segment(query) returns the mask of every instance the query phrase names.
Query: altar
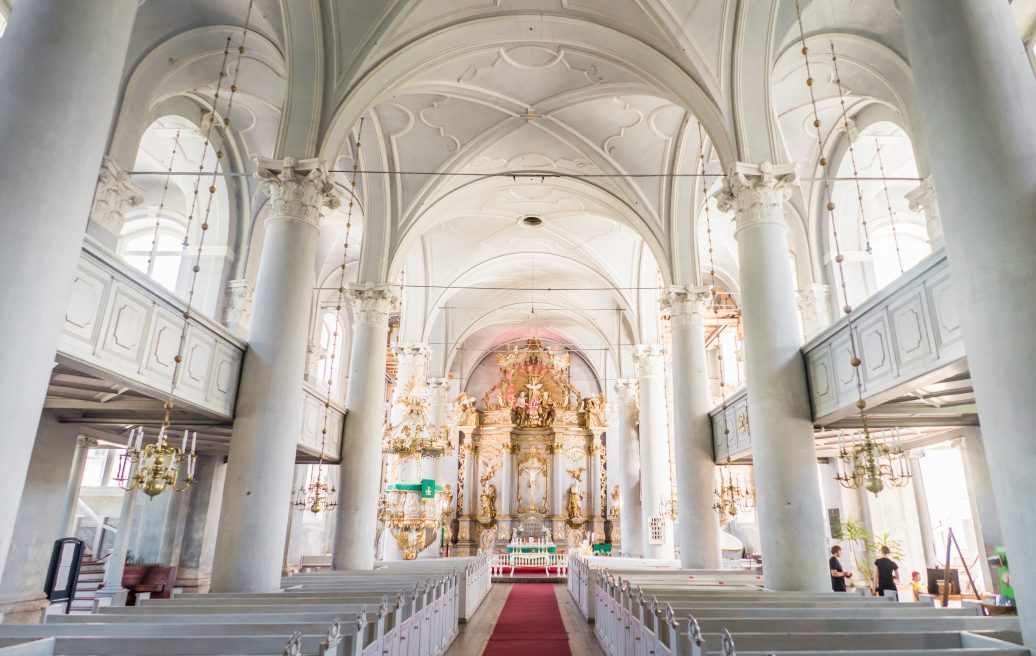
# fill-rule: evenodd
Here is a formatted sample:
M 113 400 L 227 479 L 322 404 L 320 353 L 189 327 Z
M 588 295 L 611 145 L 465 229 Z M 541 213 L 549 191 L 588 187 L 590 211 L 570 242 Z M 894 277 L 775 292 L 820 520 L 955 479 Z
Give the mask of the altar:
M 498 380 L 476 398 L 466 390 L 457 400 L 459 417 L 458 488 L 455 529 L 455 554 L 471 554 L 484 549 L 510 554 L 555 554 L 567 552 L 587 540 L 603 540 L 609 500 L 605 459 L 604 434 L 606 427 L 603 393 L 585 396 L 570 383 L 571 354 L 559 348 L 545 347 L 538 339 L 529 339 L 525 345 L 497 354 Z M 617 527 L 608 527 L 612 536 L 619 535 Z

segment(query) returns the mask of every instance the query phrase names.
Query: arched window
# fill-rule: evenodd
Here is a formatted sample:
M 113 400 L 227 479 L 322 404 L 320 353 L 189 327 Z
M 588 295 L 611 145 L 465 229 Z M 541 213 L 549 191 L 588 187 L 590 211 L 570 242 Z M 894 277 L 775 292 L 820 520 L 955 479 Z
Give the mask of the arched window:
M 168 217 L 163 221 L 156 221 L 155 217 L 149 216 L 143 219 L 128 222 L 124 228 L 121 246 L 123 258 L 130 264 L 153 279 L 167 289 L 175 292 L 180 275 L 183 253 L 183 240 L 186 232 L 182 221 L 176 221 Z M 158 222 L 157 231 L 154 225 Z
M 855 306 L 899 277 L 931 252 L 924 214 L 911 210 L 906 195 L 920 184 L 911 139 L 899 126 L 889 122 L 877 122 L 860 131 L 853 142 L 857 183 L 854 179 L 853 159 L 847 151 L 839 164 L 838 179 L 832 190 L 832 198 L 836 205 L 835 219 L 838 227 L 838 249 L 835 245 L 832 227 L 826 220 L 828 243 L 827 260 L 835 281 L 838 275 L 834 259 L 837 250 L 843 254 L 849 305 Z M 840 285 L 836 283 L 837 307 L 844 306 Z
M 181 116 L 169 115 L 154 121 L 142 135 L 133 170 L 157 173 L 135 175 L 133 180 L 144 189 L 144 202 L 127 213 L 117 250 L 125 261 L 177 295 L 184 297 L 190 286 L 199 241 L 202 235 L 201 226 L 207 220 L 210 227 L 206 233 L 195 297 L 195 307 L 211 317 L 218 307 L 224 268 L 229 258 L 229 196 L 225 178 L 218 174 L 222 167 L 211 144 L 206 144 L 204 135 L 196 124 Z M 160 173 L 171 169 L 175 172 L 198 171 L 200 166 L 205 173 L 202 177 L 181 175 L 170 176 Z M 210 184 L 216 188 L 210 209 Z M 213 183 L 212 172 L 218 172 Z

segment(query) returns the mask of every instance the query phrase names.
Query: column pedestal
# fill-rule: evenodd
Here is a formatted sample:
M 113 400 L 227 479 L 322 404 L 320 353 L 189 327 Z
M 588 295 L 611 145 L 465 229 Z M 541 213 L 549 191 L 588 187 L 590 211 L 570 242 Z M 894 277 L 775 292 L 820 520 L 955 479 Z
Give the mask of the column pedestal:
M 338 204 L 330 179 L 319 160 L 271 160 L 257 157 L 259 183 L 270 199 L 247 350 L 244 360 L 229 453 L 212 582 L 213 592 L 261 592 L 279 590 L 297 445 L 302 419 L 304 398 L 302 390 L 312 289 L 315 285 L 314 263 L 321 208 Z
M 708 398 L 708 370 L 704 342 L 704 303 L 709 297 L 709 287 L 691 289 L 674 286 L 662 301 L 671 317 L 673 384 L 673 398 L 678 400 L 674 408 L 674 452 L 676 463 L 679 514 L 676 539 L 680 547 L 680 559 L 683 568 L 718 569 L 721 565 L 719 514 L 714 510 L 716 478 L 714 448 Z
M 775 167 L 767 163 L 756 166 L 738 164 L 719 197 L 721 210 L 734 209 L 741 278 L 749 420 L 752 430 L 752 446 L 765 585 L 777 591 L 829 591 L 823 506 L 816 471 L 816 455 L 805 371 L 800 352 L 802 341 L 796 308 L 783 204 L 795 179 L 793 166 Z
M 392 286 L 359 284 L 351 287 L 350 292 L 353 305 L 354 327 L 347 402 L 348 414 L 345 425 L 338 515 L 334 545 L 334 568 L 340 569 L 368 570 L 373 568 L 377 521 L 377 510 L 381 479 L 381 451 L 385 397 L 385 375 L 389 312 L 398 305 L 398 298 Z M 393 539 L 386 533 L 386 541 Z
M 3 286 L 3 301 L 0 305 L 0 413 L 6 420 L 0 443 L 0 457 L 5 467 L 0 479 L 0 563 L 6 562 L 33 445 L 80 256 L 84 231 L 115 107 L 138 1 L 130 0 L 85 3 L 71 12 L 63 0 L 36 0 L 20 3 L 0 43 L 0 192 L 5 209 L 0 217 L 0 280 Z M 59 188 L 47 189 L 47 180 L 56 181 Z

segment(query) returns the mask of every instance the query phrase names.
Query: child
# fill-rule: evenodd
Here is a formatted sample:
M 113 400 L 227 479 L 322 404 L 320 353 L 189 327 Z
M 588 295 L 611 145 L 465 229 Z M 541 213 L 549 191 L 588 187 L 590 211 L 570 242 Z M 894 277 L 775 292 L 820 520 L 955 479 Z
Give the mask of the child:
M 917 570 L 912 572 L 911 588 L 913 593 L 914 601 L 918 603 L 922 590 L 921 575 Z

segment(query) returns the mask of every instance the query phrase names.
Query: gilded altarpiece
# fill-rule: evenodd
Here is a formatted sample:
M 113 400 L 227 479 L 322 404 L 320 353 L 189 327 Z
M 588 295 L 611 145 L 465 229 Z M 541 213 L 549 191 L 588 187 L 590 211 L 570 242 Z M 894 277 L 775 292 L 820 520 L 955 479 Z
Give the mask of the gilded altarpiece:
M 559 349 L 545 348 L 539 340 L 531 339 L 523 346 L 498 355 L 499 379 L 477 399 L 463 393 L 456 401 L 462 441 L 458 462 L 457 541 L 454 553 L 461 555 L 487 549 L 502 549 L 516 540 L 545 539 L 563 550 L 575 547 L 587 539 L 602 541 L 608 514 L 602 435 L 606 428 L 603 396 L 585 397 L 569 383 L 571 355 Z M 618 526 L 613 526 L 610 534 L 618 536 Z

